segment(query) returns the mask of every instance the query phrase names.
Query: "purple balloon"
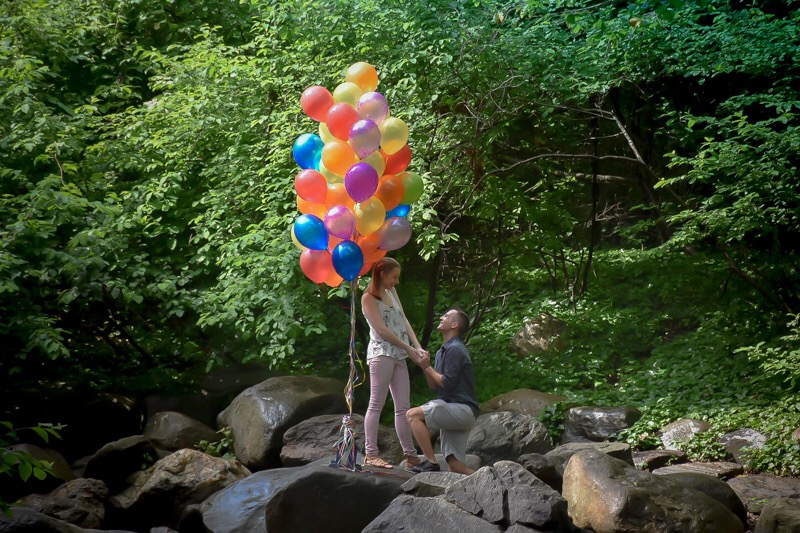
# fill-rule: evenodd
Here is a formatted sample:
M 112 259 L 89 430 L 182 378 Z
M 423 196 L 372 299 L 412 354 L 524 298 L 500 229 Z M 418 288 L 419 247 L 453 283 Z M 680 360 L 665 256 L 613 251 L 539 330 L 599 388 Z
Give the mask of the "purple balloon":
M 357 110 L 361 118 L 371 120 L 380 126 L 387 117 L 389 113 L 389 108 L 386 98 L 381 94 L 377 92 L 367 92 L 360 97 L 357 103 Z
M 354 215 L 346 206 L 338 205 L 331 208 L 326 214 L 324 222 L 325 227 L 329 234 L 342 239 L 352 239 L 356 226 L 356 221 Z
M 398 249 L 404 246 L 410 239 L 412 232 L 411 226 L 409 222 L 406 218 L 397 216 L 387 219 L 380 230 L 381 236 L 378 248 L 389 251 Z
M 346 173 L 344 181 L 346 190 L 351 198 L 356 202 L 362 202 L 368 199 L 374 194 L 377 189 L 379 178 L 376 170 L 369 164 L 362 162 L 358 162 L 351 166 Z
M 379 126 L 371 120 L 367 119 L 360 119 L 351 128 L 349 132 L 349 141 L 357 156 L 362 160 L 374 152 L 379 148 L 381 139 L 381 132 Z

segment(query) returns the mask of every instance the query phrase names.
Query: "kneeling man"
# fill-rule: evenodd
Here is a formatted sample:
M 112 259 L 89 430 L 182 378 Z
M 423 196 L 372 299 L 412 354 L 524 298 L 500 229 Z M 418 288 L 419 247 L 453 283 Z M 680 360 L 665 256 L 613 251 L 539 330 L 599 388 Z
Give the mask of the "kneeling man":
M 439 429 L 441 449 L 450 471 L 469 475 L 475 471 L 465 465 L 465 458 L 469 434 L 478 414 L 478 404 L 474 388 L 474 372 L 469 353 L 461 338 L 469 327 L 469 318 L 464 311 L 453 307 L 442 316 L 437 330 L 441 332 L 444 342 L 437 354 L 432 367 L 429 355 L 414 358 L 414 362 L 421 367 L 430 388 L 436 392 L 437 399 L 406 411 L 413 434 L 426 459 L 418 465 L 407 469 L 413 473 L 439 471 L 428 429 Z

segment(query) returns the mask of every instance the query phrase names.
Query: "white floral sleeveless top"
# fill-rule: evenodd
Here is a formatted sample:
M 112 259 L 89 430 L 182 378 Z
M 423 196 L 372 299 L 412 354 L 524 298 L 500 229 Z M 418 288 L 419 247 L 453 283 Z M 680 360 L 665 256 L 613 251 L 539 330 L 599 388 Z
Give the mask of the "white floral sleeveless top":
M 399 339 L 409 344 L 409 338 L 400 304 L 394 296 L 392 292 L 387 290 L 387 294 L 389 295 L 392 302 L 392 308 L 381 300 L 376 298 L 377 307 L 385 326 L 391 330 Z M 381 337 L 367 318 L 370 330 L 370 339 L 367 348 L 367 360 L 380 356 L 388 356 L 400 360 L 407 358 L 407 352 L 403 349 L 382 338 Z

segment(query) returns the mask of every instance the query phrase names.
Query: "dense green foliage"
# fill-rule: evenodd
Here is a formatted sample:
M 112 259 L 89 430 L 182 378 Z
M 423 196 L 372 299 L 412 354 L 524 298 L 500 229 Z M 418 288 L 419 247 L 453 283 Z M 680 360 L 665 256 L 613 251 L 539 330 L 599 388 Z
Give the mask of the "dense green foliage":
M 0 362 L 5 395 L 19 384 L 54 378 L 81 381 L 99 389 L 137 393 L 193 386 L 204 370 L 253 360 L 292 371 L 346 374 L 348 311 L 344 292 L 321 290 L 303 277 L 287 230 L 294 216 L 292 141 L 317 126 L 300 112 L 299 95 L 310 84 L 337 85 L 347 65 L 363 59 L 377 66 L 392 112 L 410 124 L 414 169 L 426 178 L 426 193 L 410 215 L 416 239 L 398 255 L 406 266 L 401 294 L 413 324 L 428 340 L 432 318 L 446 305 L 459 302 L 476 318 L 471 338 L 482 400 L 519 386 L 559 393 L 575 402 L 637 405 L 645 417 L 621 437 L 640 446 L 652 445 L 659 426 L 690 415 L 714 421 L 713 433 L 689 446 L 699 456 L 715 453 L 710 438 L 744 425 L 765 431 L 771 441 L 753 460 L 752 468 L 794 474 L 800 470 L 800 451 L 788 434 L 800 425 L 798 340 L 800 211 L 799 12 L 779 3 L 708 0 L 503 2 L 433 0 L 429 2 L 313 1 L 12 0 L 0 6 L 0 341 L 8 353 Z M 520 360 L 506 346 L 526 318 L 546 311 L 568 323 L 562 349 L 539 357 Z M 558 408 L 549 418 L 557 432 Z

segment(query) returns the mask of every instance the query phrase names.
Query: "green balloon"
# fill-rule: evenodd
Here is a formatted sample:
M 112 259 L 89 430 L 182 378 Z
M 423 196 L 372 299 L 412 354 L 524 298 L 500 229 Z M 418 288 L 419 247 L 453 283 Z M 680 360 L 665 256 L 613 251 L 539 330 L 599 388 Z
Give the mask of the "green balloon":
M 422 178 L 418 174 L 411 172 L 406 172 L 403 178 L 403 184 L 405 189 L 405 193 L 401 204 L 410 204 L 417 201 L 422 195 L 424 184 Z

